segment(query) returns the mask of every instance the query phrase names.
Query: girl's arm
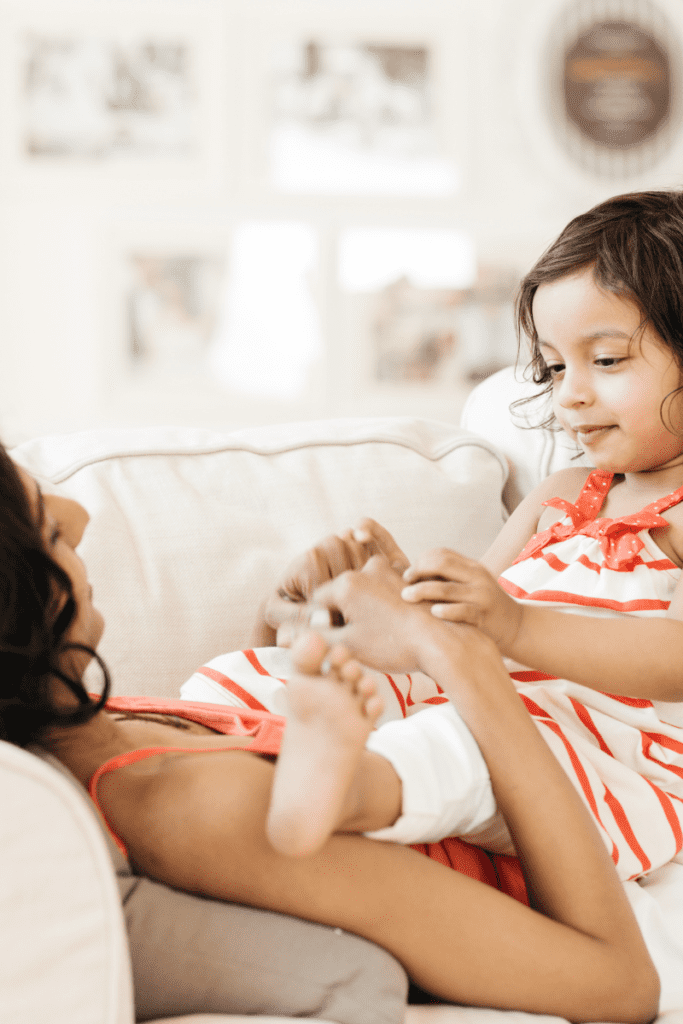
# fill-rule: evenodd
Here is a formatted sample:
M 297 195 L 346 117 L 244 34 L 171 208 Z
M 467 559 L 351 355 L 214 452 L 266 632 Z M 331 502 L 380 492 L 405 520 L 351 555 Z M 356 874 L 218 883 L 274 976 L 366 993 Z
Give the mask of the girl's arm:
M 478 627 L 494 640 L 502 654 L 527 667 L 576 682 L 590 688 L 623 696 L 666 701 L 683 701 L 683 579 L 678 585 L 666 618 L 648 619 L 635 617 L 611 618 L 585 616 L 517 602 L 505 592 L 481 564 L 446 549 L 429 552 L 410 567 L 404 576 L 408 585 L 402 592 L 408 602 L 432 601 L 431 614 L 446 621 L 467 623 Z
M 419 558 L 405 573 L 404 600 L 431 602 L 433 616 L 449 621 L 476 625 L 495 641 L 501 653 L 524 666 L 570 680 L 594 689 L 624 696 L 666 701 L 683 701 L 683 577 L 679 583 L 665 618 L 606 618 L 578 615 L 516 602 L 496 582 L 536 530 L 542 501 L 556 495 L 574 501 L 587 471 L 578 469 L 559 472 L 546 480 L 519 505 L 480 563 L 447 549 L 437 549 Z

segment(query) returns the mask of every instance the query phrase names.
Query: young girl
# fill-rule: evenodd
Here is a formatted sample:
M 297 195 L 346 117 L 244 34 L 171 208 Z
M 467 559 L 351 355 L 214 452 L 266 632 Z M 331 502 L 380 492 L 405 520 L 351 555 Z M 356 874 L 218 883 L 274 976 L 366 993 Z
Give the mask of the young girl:
M 547 479 L 519 505 L 480 564 L 446 549 L 427 553 L 404 572 L 403 600 L 430 603 L 433 617 L 475 625 L 490 636 L 507 659 L 516 688 L 539 730 L 589 807 L 622 879 L 638 877 L 678 856 L 683 845 L 683 593 L 680 578 L 683 559 L 683 194 L 645 193 L 614 198 L 572 221 L 521 283 L 517 321 L 531 340 L 533 377 L 552 397 L 552 416 L 597 468 L 571 468 Z M 402 816 L 373 837 L 427 843 L 444 835 L 462 835 L 491 851 L 513 853 L 509 835 L 496 811 L 483 762 L 453 706 L 444 705 L 376 730 L 367 745 L 390 761 L 403 784 Z M 291 601 L 311 595 L 312 588 L 344 568 L 355 569 L 314 592 L 315 604 L 342 612 L 346 625 L 332 631 L 362 662 L 388 670 L 412 670 L 358 630 L 360 617 L 372 613 L 354 592 L 358 569 L 371 550 L 382 550 L 398 565 L 402 554 L 378 524 L 365 523 L 361 532 L 321 545 L 283 584 L 267 611 L 273 627 L 300 613 Z M 313 839 L 297 850 L 292 827 L 274 837 L 282 849 L 301 853 Z M 412 677 L 390 681 L 401 694 L 411 694 Z

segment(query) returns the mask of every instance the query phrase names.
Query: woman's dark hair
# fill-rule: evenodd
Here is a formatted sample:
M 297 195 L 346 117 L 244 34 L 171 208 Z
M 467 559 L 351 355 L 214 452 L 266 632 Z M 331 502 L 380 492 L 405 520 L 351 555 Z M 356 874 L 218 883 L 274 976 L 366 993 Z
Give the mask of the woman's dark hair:
M 549 385 L 537 397 L 547 395 L 551 389 L 550 375 L 540 351 L 532 309 L 534 297 L 539 286 L 591 267 L 595 281 L 600 287 L 633 300 L 642 312 L 641 329 L 649 324 L 671 350 L 679 366 L 683 368 L 683 193 L 675 191 L 629 193 L 611 198 L 572 220 L 522 280 L 516 301 L 516 323 L 520 347 L 523 333 L 531 343 L 531 359 L 526 370 L 535 383 Z M 551 426 L 555 417 L 551 415 L 542 425 Z
M 101 709 L 109 694 L 109 674 L 95 651 L 83 645 L 65 642 L 64 637 L 77 612 L 69 577 L 47 552 L 20 476 L 4 447 L 0 444 L 0 738 L 24 746 L 40 739 L 45 730 L 55 725 L 76 725 L 87 721 Z M 70 678 L 62 669 L 66 650 L 84 650 L 98 661 L 104 676 L 103 695 L 95 701 L 90 698 L 81 680 Z M 52 691 L 55 677 L 65 683 L 79 702 L 79 707 L 70 710 L 55 705 Z

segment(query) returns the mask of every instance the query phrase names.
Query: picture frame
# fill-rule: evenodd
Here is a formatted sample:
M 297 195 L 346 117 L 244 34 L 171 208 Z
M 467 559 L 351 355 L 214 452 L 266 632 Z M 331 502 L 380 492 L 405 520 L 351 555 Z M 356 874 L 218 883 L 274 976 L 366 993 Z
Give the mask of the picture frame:
M 324 201 L 331 196 L 390 201 L 394 199 L 439 202 L 459 196 L 466 186 L 469 125 L 466 97 L 470 72 L 466 43 L 468 11 L 461 5 L 451 5 L 435 14 L 394 5 L 390 20 L 382 10 L 350 0 L 341 12 L 333 6 L 304 2 L 295 6 L 273 5 L 244 21 L 248 51 L 257 56 L 243 71 L 246 102 L 243 115 L 248 140 L 242 177 L 246 192 L 259 198 L 300 196 Z
M 530 159 L 552 180 L 571 190 L 588 192 L 597 201 L 621 191 L 670 187 L 677 182 L 683 153 L 681 85 L 683 81 L 683 37 L 676 27 L 681 17 L 677 0 L 627 0 L 616 6 L 601 0 L 585 0 L 573 7 L 564 0 L 535 0 L 521 16 L 509 19 L 507 35 L 516 58 L 504 69 L 510 80 L 511 105 L 524 137 Z M 590 29 L 590 23 L 630 20 L 666 50 L 670 65 L 670 107 L 667 119 L 650 141 L 629 151 L 597 145 L 581 133 L 568 115 L 562 93 L 572 46 L 580 41 L 583 29 Z M 624 99 L 638 103 L 643 99 L 627 76 L 610 87 L 629 91 L 632 96 L 613 97 L 621 116 Z M 592 89 L 600 88 L 600 65 L 608 55 L 596 53 L 597 66 L 592 69 Z M 627 64 L 633 63 L 626 50 L 622 55 Z M 599 97 L 594 96 L 590 102 L 600 104 Z M 604 76 L 608 85 L 609 71 L 606 67 Z
M 516 361 L 517 341 L 514 323 L 514 295 L 525 267 L 503 250 L 475 251 L 474 243 L 468 245 L 468 232 L 440 224 L 430 230 L 421 225 L 405 232 L 404 251 L 414 254 L 420 246 L 419 234 L 425 235 L 425 251 L 437 249 L 439 235 L 452 242 L 450 255 L 446 244 L 434 266 L 414 259 L 392 273 L 388 262 L 385 280 L 356 285 L 344 281 L 344 267 L 340 267 L 330 378 L 336 390 L 335 401 L 344 403 L 350 415 L 363 407 L 374 407 L 378 414 L 411 414 L 456 421 L 470 391 L 481 379 Z M 400 239 L 388 239 L 387 252 L 400 250 Z M 440 281 L 438 270 L 450 261 L 451 269 Z
M 226 6 L 205 0 L 136 3 L 131 0 L 63 0 L 59 3 L 37 0 L 15 3 L 4 3 L 0 54 L 0 172 L 11 187 L 67 197 L 117 197 L 126 201 L 215 195 L 230 187 L 239 158 L 229 150 L 234 122 L 234 50 L 239 48 L 237 25 L 231 26 Z
M 263 419 L 291 418 L 302 407 L 319 416 L 326 410 L 329 349 L 324 333 L 325 288 L 321 279 L 318 229 L 304 220 L 255 219 L 233 213 L 189 209 L 169 223 L 156 217 L 109 225 L 101 244 L 99 267 L 100 350 L 102 355 L 98 369 L 99 385 L 109 408 L 154 421 L 237 424 L 258 414 Z
M 219 215 L 213 222 L 197 218 L 188 212 L 186 219 L 176 216 L 172 223 L 150 218 L 113 223 L 103 232 L 98 270 L 100 350 L 99 379 L 102 390 L 111 406 L 149 402 L 161 409 L 177 392 L 192 407 L 211 387 L 211 376 L 206 357 L 221 309 L 230 253 L 231 224 Z

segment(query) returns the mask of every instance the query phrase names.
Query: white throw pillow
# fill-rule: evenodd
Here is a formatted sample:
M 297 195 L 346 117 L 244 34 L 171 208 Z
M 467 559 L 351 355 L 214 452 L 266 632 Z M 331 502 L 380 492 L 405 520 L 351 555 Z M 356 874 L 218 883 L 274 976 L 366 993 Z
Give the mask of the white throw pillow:
M 127 431 L 97 431 L 31 440 L 11 453 L 47 487 L 80 500 L 92 518 L 80 550 L 88 568 L 96 602 L 108 623 L 100 650 L 112 670 L 115 692 L 171 697 L 199 664 L 222 652 L 249 646 L 257 609 L 290 559 L 328 534 L 350 527 L 362 516 L 372 516 L 388 528 L 411 557 L 437 545 L 453 546 L 472 556 L 481 556 L 504 522 L 501 494 L 507 472 L 506 462 L 490 443 L 449 424 L 405 418 L 292 423 L 219 435 L 205 430 L 158 428 Z

